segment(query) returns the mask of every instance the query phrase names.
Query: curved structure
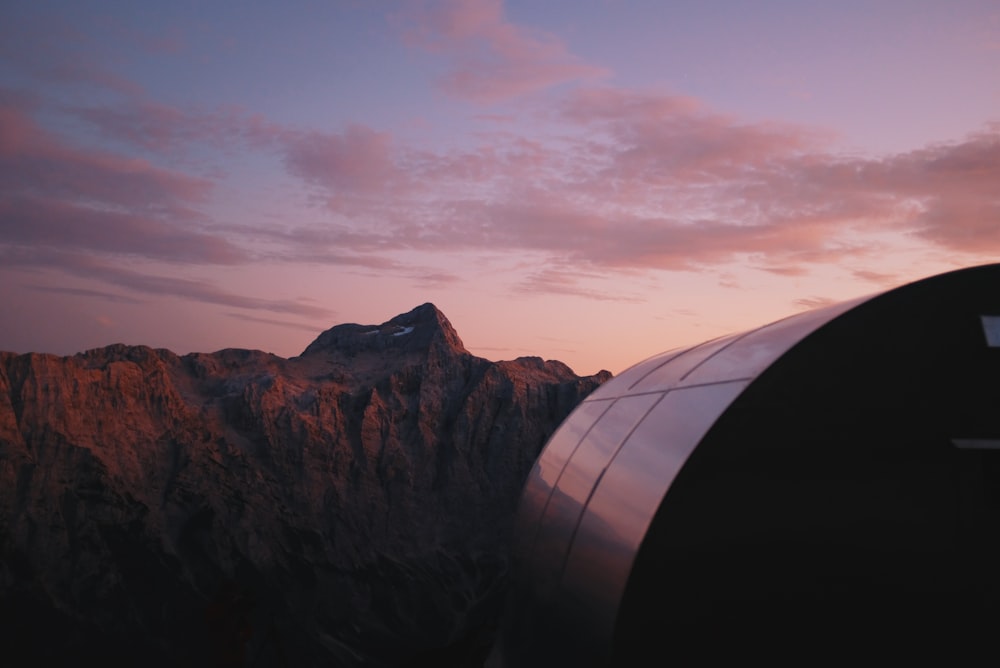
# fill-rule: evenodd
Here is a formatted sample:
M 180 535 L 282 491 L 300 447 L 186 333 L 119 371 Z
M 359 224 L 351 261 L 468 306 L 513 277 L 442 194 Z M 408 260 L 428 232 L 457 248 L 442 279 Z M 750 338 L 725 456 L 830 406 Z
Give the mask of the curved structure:
M 772 659 L 805 651 L 919 653 L 931 645 L 968 648 L 991 640 L 1000 620 L 1000 263 L 941 274 L 875 295 L 803 313 L 755 329 L 646 359 L 604 384 L 575 409 L 546 444 L 525 485 L 517 518 L 514 586 L 494 659 L 505 667 L 639 665 L 649 653 L 684 664 L 711 662 L 734 649 L 747 658 Z

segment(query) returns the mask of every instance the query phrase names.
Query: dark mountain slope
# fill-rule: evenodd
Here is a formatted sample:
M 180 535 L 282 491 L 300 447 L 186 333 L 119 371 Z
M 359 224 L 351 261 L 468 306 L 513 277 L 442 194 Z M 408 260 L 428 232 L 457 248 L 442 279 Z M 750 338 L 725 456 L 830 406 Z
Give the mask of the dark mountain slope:
M 531 358 L 495 363 L 470 355 L 444 315 L 429 303 L 377 326 L 340 325 L 324 332 L 298 357 L 286 359 L 256 351 L 231 349 L 183 356 L 139 346 L 116 345 L 71 356 L 0 353 L 0 635 L 8 656 L 29 656 L 24 665 L 68 665 L 89 657 L 110 665 L 212 665 L 214 640 L 222 637 L 205 613 L 221 609 L 224 620 L 238 615 L 210 603 L 227 582 L 245 594 L 251 631 L 246 664 L 302 666 L 404 665 L 419 653 L 474 657 L 488 642 L 506 584 L 508 532 L 523 481 L 546 439 L 569 412 L 610 374 L 579 378 L 564 364 Z

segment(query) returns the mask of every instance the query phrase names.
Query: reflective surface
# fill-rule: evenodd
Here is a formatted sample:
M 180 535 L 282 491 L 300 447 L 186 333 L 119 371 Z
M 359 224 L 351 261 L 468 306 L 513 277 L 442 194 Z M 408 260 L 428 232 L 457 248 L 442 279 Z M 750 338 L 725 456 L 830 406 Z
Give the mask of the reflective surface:
M 675 358 L 692 350 L 688 349 L 676 349 L 665 352 L 642 361 L 623 371 L 611 381 L 605 383 L 594 391 L 587 399 L 591 401 L 601 399 L 613 398 L 630 394 L 630 388 L 653 371 L 668 364 Z
M 1000 433 L 1000 353 L 993 334 L 1000 312 L 1000 264 L 936 276 L 884 293 L 805 312 L 752 330 L 648 358 L 610 380 L 584 401 L 551 438 L 526 483 L 518 515 L 514 589 L 492 666 L 631 665 L 647 651 L 674 646 L 707 650 L 723 631 L 737 635 L 768 620 L 745 607 L 748 601 L 787 597 L 820 619 L 848 601 L 871 600 L 900 615 L 915 605 L 894 606 L 871 597 L 871 581 L 892 563 L 913 561 L 916 574 L 981 553 L 1000 557 L 1000 543 L 961 526 L 1000 527 L 1000 460 L 991 464 Z M 1000 610 L 1000 576 L 988 570 L 914 580 L 914 587 L 938 586 L 929 598 L 979 611 Z M 981 604 L 961 598 L 971 580 L 998 591 L 997 601 Z M 997 492 L 974 491 L 995 475 Z M 713 627 L 715 636 L 685 642 Z M 858 558 L 868 550 L 876 551 L 867 562 Z M 967 498 L 956 511 L 953 498 Z M 986 500 L 996 497 L 996 514 Z M 884 585 L 898 591 L 902 582 Z
M 570 606 L 588 611 L 588 624 L 596 647 L 609 647 L 618 603 L 624 591 L 634 557 L 666 489 L 720 411 L 736 398 L 746 385 L 745 380 L 680 389 L 666 393 L 656 407 L 625 441 L 604 475 L 596 483 L 577 531 L 562 576 L 561 589 L 568 593 Z
M 585 436 L 603 413 L 612 405 L 612 401 L 591 401 L 580 406 L 574 413 L 574 419 L 564 421 L 545 445 L 545 455 L 538 458 L 529 476 L 522 494 L 515 533 L 515 552 L 526 554 L 533 552 L 540 529 L 540 523 L 547 507 L 553 490 L 567 463 Z
M 990 347 L 1000 347 L 1000 315 L 982 315 L 981 320 L 983 327 L 984 333 L 987 343 Z
M 601 416 L 576 449 L 564 468 L 550 496 L 539 525 L 539 534 L 531 556 L 539 583 L 538 597 L 547 599 L 558 584 L 568 552 L 582 514 L 588 502 L 596 480 L 602 475 L 621 444 L 621 435 L 629 433 L 659 399 L 659 395 L 638 395 L 617 400 Z

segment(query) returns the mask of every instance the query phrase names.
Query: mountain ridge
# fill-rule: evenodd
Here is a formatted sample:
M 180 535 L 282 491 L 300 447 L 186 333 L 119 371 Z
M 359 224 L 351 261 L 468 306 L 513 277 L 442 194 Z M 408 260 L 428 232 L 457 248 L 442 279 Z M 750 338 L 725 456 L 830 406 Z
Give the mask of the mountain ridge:
M 340 324 L 324 331 L 299 355 L 306 356 L 326 351 L 347 348 L 354 351 L 383 350 L 398 348 L 409 350 L 439 345 L 456 354 L 469 354 L 460 338 L 448 319 L 434 304 L 427 302 L 406 313 L 398 315 L 379 325 L 360 325 L 352 323 Z
M 8 645 L 56 662 L 74 655 L 89 655 L 116 666 L 141 656 L 143 665 L 199 664 L 210 648 L 200 613 L 224 581 L 232 580 L 256 593 L 258 625 L 276 623 L 292 665 L 401 665 L 420 652 L 468 641 L 496 616 L 508 569 L 507 542 L 520 487 L 541 447 L 565 416 L 611 374 L 578 377 L 564 363 L 532 357 L 494 363 L 470 354 L 442 312 L 429 302 L 378 325 L 337 325 L 325 331 L 296 358 L 237 348 L 181 356 L 165 349 L 115 344 L 70 356 L 0 353 L 0 616 Z M 269 652 L 257 635 L 249 649 Z

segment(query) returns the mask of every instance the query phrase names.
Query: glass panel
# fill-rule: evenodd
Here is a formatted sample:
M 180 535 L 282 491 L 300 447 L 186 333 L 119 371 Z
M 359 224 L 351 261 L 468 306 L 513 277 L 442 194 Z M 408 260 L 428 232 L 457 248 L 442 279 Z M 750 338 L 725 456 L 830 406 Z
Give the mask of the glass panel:
M 1000 450 L 1000 440 L 990 439 L 961 439 L 955 438 L 950 440 L 954 446 L 959 449 L 982 450 Z
M 981 320 L 988 347 L 1000 347 L 1000 316 L 994 316 L 982 315 Z
M 746 380 L 670 391 L 639 424 L 611 462 L 588 503 L 572 545 L 562 580 L 566 608 L 588 611 L 595 632 L 606 633 L 609 644 L 618 608 L 635 556 L 650 523 L 675 476 L 708 430 L 749 383 Z
M 520 501 L 517 517 L 518 528 L 515 532 L 515 552 L 523 556 L 529 555 L 533 548 L 539 524 L 554 488 L 566 464 L 586 434 L 613 402 L 609 400 L 585 402 L 579 405 L 563 422 L 546 444 L 528 476 Z
M 641 395 L 616 400 L 586 435 L 567 463 L 544 510 L 531 559 L 542 599 L 552 590 L 558 582 L 568 549 L 582 512 L 595 486 L 615 452 L 635 426 L 662 395 Z
M 618 375 L 603 384 L 588 396 L 586 400 L 614 398 L 631 394 L 629 390 L 630 386 L 647 375 L 656 368 L 662 366 L 678 355 L 683 353 L 688 349 L 671 349 L 633 365 Z
M 689 385 L 731 381 L 739 378 L 748 379 L 754 378 L 772 364 L 793 346 L 817 329 L 868 298 L 866 297 L 794 315 L 750 331 L 691 370 L 679 385 Z
M 640 379 L 630 387 L 630 394 L 653 391 L 666 391 L 674 388 L 683 378 L 687 374 L 707 359 L 737 339 L 744 334 L 731 334 L 687 349 L 667 363 L 654 370 L 645 377 Z

